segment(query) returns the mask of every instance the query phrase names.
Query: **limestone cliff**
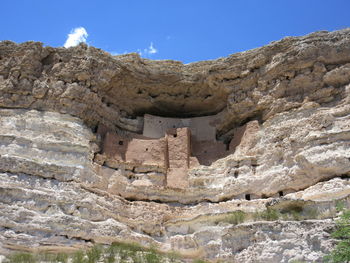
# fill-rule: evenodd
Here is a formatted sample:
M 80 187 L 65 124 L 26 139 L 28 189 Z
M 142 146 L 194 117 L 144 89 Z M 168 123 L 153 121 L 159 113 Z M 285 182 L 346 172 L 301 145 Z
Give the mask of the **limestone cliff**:
M 229 262 L 291 262 L 295 259 L 318 263 L 334 244 L 330 236 L 336 214 L 335 205 L 338 199 L 350 206 L 350 174 L 350 29 L 332 32 L 318 32 L 302 37 L 288 37 L 263 47 L 211 61 L 184 64 L 174 61 L 153 61 L 141 58 L 136 54 L 113 56 L 101 50 L 82 44 L 70 49 L 46 47 L 36 41 L 17 44 L 7 41 L 0 42 L 0 254 L 6 254 L 14 250 L 42 250 L 59 251 L 89 246 L 93 243 L 109 244 L 114 241 L 135 241 L 145 245 L 155 245 L 163 251 L 175 250 L 190 258 L 200 256 L 211 260 L 220 259 Z M 192 118 L 215 115 L 215 142 L 199 142 L 200 148 L 209 152 L 215 143 L 227 146 L 227 151 L 208 162 L 187 162 L 185 183 L 180 187 L 172 187 L 167 183 L 168 177 L 184 179 L 183 174 L 168 170 L 169 154 L 177 153 L 179 148 L 169 149 L 166 143 L 165 165 L 151 165 L 140 162 L 129 163 L 104 152 L 106 134 L 136 140 L 146 140 L 142 135 L 145 113 L 168 118 Z M 238 222 L 234 217 L 237 211 L 243 211 L 246 217 Z M 200 160 L 195 148 L 187 149 L 189 154 Z M 268 215 L 265 211 L 275 211 L 279 217 Z

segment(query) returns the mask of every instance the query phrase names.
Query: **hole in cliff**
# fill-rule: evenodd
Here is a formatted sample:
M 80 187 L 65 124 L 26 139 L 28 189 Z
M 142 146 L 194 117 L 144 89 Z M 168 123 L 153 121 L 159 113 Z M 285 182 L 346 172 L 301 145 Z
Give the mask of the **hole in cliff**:
M 255 175 L 256 172 L 256 167 L 259 165 L 253 164 L 252 165 L 252 170 Z
M 48 65 L 53 63 L 53 59 L 54 59 L 53 55 L 49 54 L 49 55 L 42 59 L 41 62 L 43 65 Z
M 207 152 L 205 149 L 204 151 L 205 155 Z
M 118 143 L 119 145 L 123 145 L 123 141 L 119 141 Z
M 278 192 L 280 197 L 284 196 L 283 195 L 283 191 L 280 191 Z
M 162 121 L 159 121 L 159 123 L 162 123 Z
M 175 134 L 172 136 L 176 138 L 177 136 L 177 134 Z
M 246 200 L 251 200 L 251 195 L 250 194 L 246 194 L 245 197 Z
M 263 194 L 262 194 L 261 198 L 263 199 L 267 199 L 269 197 L 267 195 Z
M 173 128 L 176 128 L 175 124 L 174 126 L 173 124 Z
M 144 149 L 147 151 L 148 151 L 148 148 Z
M 62 59 L 59 59 L 59 62 L 62 62 Z
M 234 177 L 237 178 L 238 178 L 239 172 L 237 171 L 234 172 Z
M 92 131 L 93 133 L 97 133 L 98 127 L 98 125 L 96 125 L 92 127 Z

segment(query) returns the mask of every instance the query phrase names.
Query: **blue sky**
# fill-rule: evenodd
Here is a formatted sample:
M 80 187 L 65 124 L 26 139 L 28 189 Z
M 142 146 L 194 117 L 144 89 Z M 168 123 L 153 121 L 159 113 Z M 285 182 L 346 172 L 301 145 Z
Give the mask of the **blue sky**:
M 154 59 L 170 59 L 179 60 L 187 63 L 202 60 L 213 59 L 264 45 L 287 36 L 297 36 L 320 30 L 326 30 L 330 31 L 350 27 L 350 0 L 344 0 L 220 0 L 150 0 L 100 1 L 85 0 L 81 1 L 67 0 L 1 0 L 0 31 L 0 40 L 11 40 L 17 42 L 22 42 L 30 40 L 40 41 L 47 45 L 56 47 L 65 45 L 68 35 L 74 28 L 83 27 L 88 35 L 86 39 L 88 44 L 113 53 L 140 52 L 143 57 Z

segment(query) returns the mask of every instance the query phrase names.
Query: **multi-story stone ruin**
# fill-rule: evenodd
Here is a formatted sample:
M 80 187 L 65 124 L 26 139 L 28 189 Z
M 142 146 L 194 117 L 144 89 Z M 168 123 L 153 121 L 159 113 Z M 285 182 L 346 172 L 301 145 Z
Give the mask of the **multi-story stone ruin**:
M 161 182 L 160 185 L 172 188 L 188 188 L 188 169 L 196 167 L 200 165 L 209 165 L 215 161 L 228 155 L 234 152 L 236 146 L 240 144 L 245 131 L 247 138 L 249 131 L 258 132 L 259 126 L 257 121 L 253 122 L 255 127 L 247 131 L 247 125 L 235 129 L 231 143 L 225 143 L 216 139 L 216 128 L 215 124 L 220 122 L 220 115 L 216 115 L 203 117 L 185 118 L 169 118 L 150 115 L 146 114 L 143 119 L 139 118 L 139 121 L 143 123 L 142 135 L 133 133 L 119 134 L 115 131 L 109 130 L 106 126 L 100 125 L 97 132 L 101 139 L 102 155 L 98 155 L 96 159 L 110 167 L 122 169 L 125 173 L 138 171 L 149 172 L 157 172 L 163 174 L 165 180 L 158 180 L 157 183 Z

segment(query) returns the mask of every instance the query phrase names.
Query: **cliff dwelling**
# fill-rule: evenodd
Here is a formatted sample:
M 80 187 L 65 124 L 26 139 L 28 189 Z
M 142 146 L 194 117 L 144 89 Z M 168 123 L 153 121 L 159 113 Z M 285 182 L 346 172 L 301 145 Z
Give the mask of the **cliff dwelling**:
M 101 140 L 101 154 L 97 156 L 96 161 L 113 168 L 122 169 L 126 175 L 136 172 L 157 172 L 165 175 L 163 180 L 158 180 L 158 184 L 172 188 L 188 188 L 188 170 L 196 167 L 200 165 L 204 165 L 208 166 L 215 161 L 226 156 L 232 152 L 240 142 L 245 129 L 240 128 L 236 130 L 234 138 L 230 143 L 225 143 L 216 139 L 216 125 L 220 120 L 220 114 L 210 116 L 187 118 L 175 118 L 163 117 L 145 114 L 143 118 L 143 125 L 142 134 L 130 133 L 123 134 L 110 130 L 103 125 L 99 125 L 97 133 Z

